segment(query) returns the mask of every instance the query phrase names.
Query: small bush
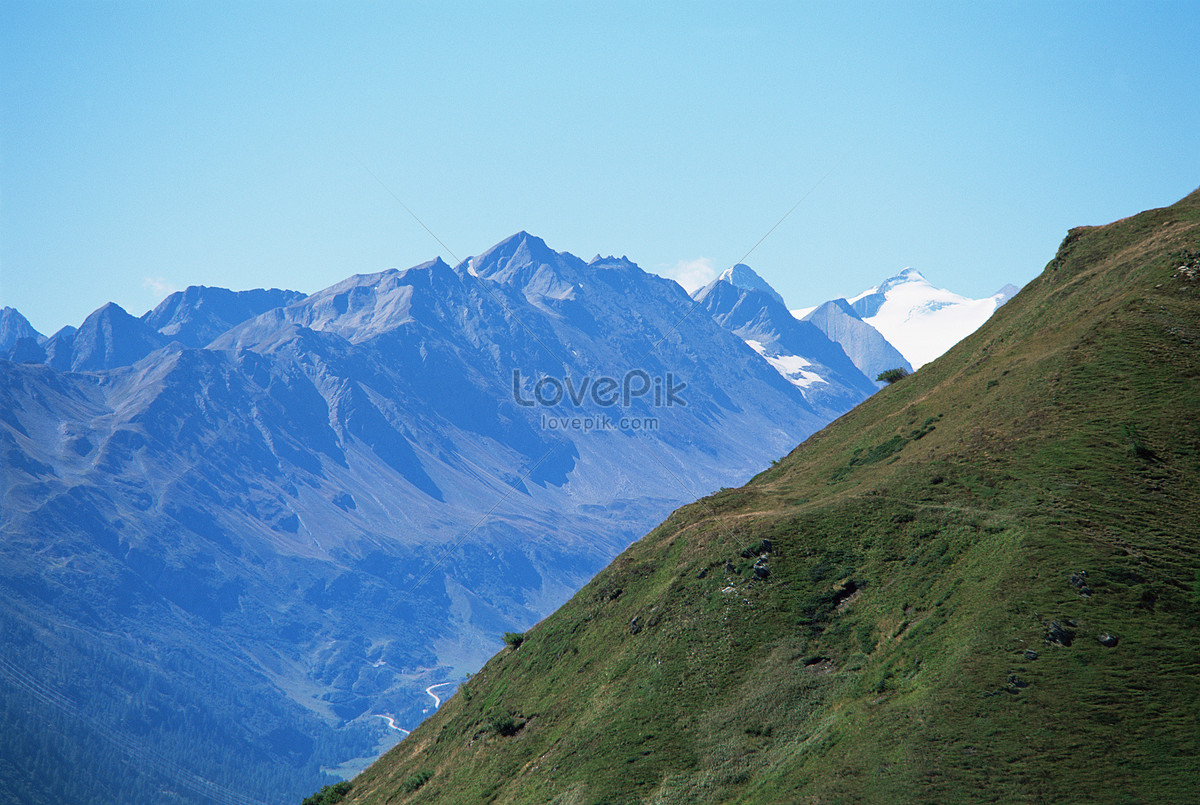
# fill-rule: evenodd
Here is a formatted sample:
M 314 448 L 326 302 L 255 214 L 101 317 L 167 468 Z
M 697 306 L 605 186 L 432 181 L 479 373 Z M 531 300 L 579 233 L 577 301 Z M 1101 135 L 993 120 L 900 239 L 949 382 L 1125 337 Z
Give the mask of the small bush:
M 503 640 L 508 646 L 514 650 L 518 649 L 524 641 L 525 637 L 523 633 L 507 632 L 503 634 Z
M 336 805 L 341 802 L 350 791 L 352 786 L 349 781 L 342 781 L 332 785 L 326 785 L 318 792 L 304 799 L 302 805 Z
M 522 725 L 510 715 L 504 714 L 498 714 L 493 716 L 489 720 L 489 726 L 496 734 L 506 737 L 510 737 L 516 734 L 520 731 Z
M 405 793 L 410 793 L 414 792 L 423 786 L 432 777 L 432 773 L 426 770 L 421 770 L 407 777 L 401 784 L 401 788 Z
M 885 382 L 890 385 L 908 376 L 909 372 L 902 367 L 897 367 L 880 373 L 876 378 L 876 382 Z

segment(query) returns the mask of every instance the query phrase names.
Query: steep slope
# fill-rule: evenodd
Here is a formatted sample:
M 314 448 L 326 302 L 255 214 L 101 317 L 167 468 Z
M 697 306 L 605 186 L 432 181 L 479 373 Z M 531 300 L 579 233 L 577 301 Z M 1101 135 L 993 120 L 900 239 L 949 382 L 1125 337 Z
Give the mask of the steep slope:
M 812 323 L 798 320 L 790 313 L 779 294 L 746 265 L 738 264 L 692 295 L 696 303 L 722 326 L 742 339 L 782 375 L 799 389 L 807 401 L 830 420 L 849 410 L 875 391 L 876 387 L 849 358 L 843 349 Z
M 804 321 L 810 322 L 824 333 L 832 341 L 838 344 L 864 375 L 873 380 L 883 372 L 897 367 L 912 372 L 912 367 L 908 360 L 873 327 L 865 322 L 844 298 L 826 302 L 800 318 Z M 887 384 L 877 382 L 879 388 Z
M 198 802 L 208 789 L 282 803 L 327 779 L 322 769 L 359 769 L 435 707 L 433 695 L 479 667 L 500 645 L 503 632 L 523 629 L 548 614 L 633 540 L 684 500 L 744 480 L 826 420 L 742 341 L 700 314 L 680 287 L 617 258 L 584 262 L 522 232 L 458 267 L 441 262 L 358 276 L 284 306 L 273 305 L 197 349 L 179 343 L 204 341 L 203 328 L 242 313 L 203 316 L 211 290 L 174 299 L 145 321 L 108 306 L 58 338 L 53 355 L 82 372 L 0 361 L 0 655 L 0 723 L 12 727 L 0 741 L 0 786 L 37 784 L 20 792 L 24 802 Z M 169 344 L 126 366 L 145 334 Z
M 932 285 L 916 269 L 908 268 L 847 301 L 863 320 L 881 333 L 916 369 L 935 358 L 951 346 L 974 331 L 1014 294 L 1015 288 L 1009 284 L 992 296 L 981 299 L 971 299 Z
M 488 663 L 439 712 L 355 781 L 347 802 L 743 802 L 1190 802 L 1200 771 L 1200 423 L 1200 191 L 1174 205 L 1105 226 L 1073 229 L 1046 270 L 981 328 L 932 364 L 884 390 L 807 441 L 743 488 L 726 490 L 680 509 L 623 554 L 566 605 Z

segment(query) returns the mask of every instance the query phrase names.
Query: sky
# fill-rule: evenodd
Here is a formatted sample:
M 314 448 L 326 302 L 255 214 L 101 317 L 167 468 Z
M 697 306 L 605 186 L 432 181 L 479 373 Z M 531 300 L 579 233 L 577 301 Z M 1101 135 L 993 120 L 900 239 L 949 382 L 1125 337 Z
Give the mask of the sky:
M 692 287 L 740 260 L 749 263 L 796 308 L 859 292 L 909 265 L 939 286 L 976 298 L 1037 276 L 1070 226 L 1103 223 L 1174 202 L 1200 186 L 1200 8 L 1195 2 L 785 3 L 378 3 L 5 0 L 0 6 L 0 305 L 16 307 L 45 335 L 112 301 L 138 316 L 186 285 L 318 291 L 350 275 L 412 266 L 439 255 L 454 264 L 523 229 L 581 258 L 614 254 Z

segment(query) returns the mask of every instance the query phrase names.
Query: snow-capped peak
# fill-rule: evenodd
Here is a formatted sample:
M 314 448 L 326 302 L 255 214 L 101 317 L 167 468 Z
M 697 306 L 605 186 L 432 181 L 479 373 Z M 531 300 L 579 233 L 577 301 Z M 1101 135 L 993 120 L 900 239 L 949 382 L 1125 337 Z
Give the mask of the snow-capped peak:
M 856 313 L 876 329 L 916 368 L 932 360 L 982 325 L 1007 298 L 1000 293 L 981 299 L 972 299 L 935 286 L 915 269 L 907 268 L 877 285 L 847 300 Z
M 905 284 L 920 284 L 933 288 L 932 284 L 916 269 L 908 267 L 889 277 L 879 284 L 871 287 L 857 295 L 846 300 L 849 304 L 857 309 L 862 306 L 856 304 L 863 300 L 877 294 L 886 294 L 889 290 Z

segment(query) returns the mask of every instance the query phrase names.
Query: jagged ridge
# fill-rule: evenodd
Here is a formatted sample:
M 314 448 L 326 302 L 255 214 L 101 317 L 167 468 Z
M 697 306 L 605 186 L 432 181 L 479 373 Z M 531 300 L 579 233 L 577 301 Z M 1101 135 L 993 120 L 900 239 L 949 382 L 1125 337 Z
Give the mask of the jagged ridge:
M 682 288 L 621 258 L 583 262 L 522 232 L 461 266 L 434 261 L 407 269 L 359 275 L 306 298 L 291 292 L 188 288 L 139 320 L 112 304 L 50 338 L 41 354 L 50 366 L 0 360 L 0 499 L 0 621 L 0 656 L 0 718 L 13 738 L 0 745 L 0 785 L 18 784 L 24 802 L 99 801 L 203 801 L 204 796 L 161 767 L 127 764 L 126 747 L 186 760 L 183 769 L 275 805 L 327 778 L 324 768 L 355 770 L 416 723 L 430 707 L 429 685 L 454 684 L 492 655 L 505 631 L 525 628 L 554 609 L 639 534 L 685 499 L 743 480 L 824 421 L 797 389 L 694 305 Z M 588 395 L 531 405 L 538 381 L 621 384 L 626 372 L 642 372 L 637 383 L 687 384 L 680 403 L 645 393 L 613 406 Z M 613 427 L 545 426 L 542 418 L 597 421 L 607 414 Z M 32 695 L 27 679 L 47 679 L 53 694 Z M 29 772 L 49 756 L 63 759 L 44 774 Z

